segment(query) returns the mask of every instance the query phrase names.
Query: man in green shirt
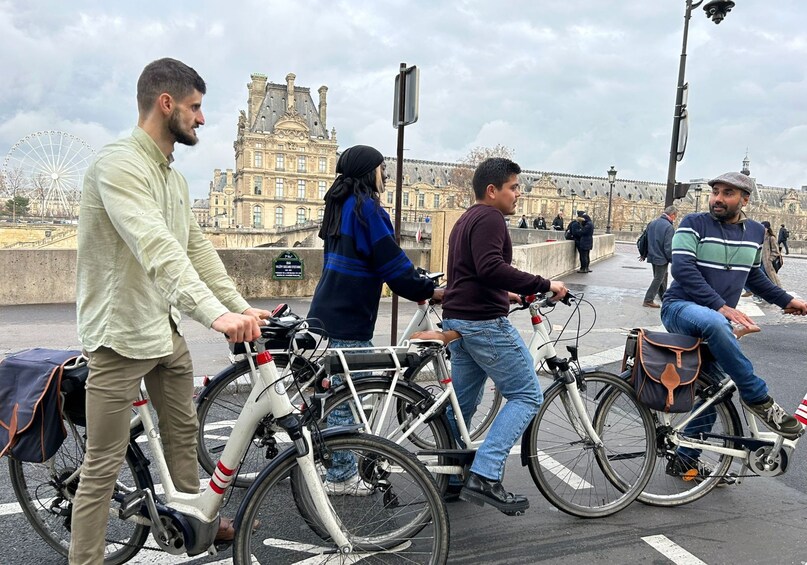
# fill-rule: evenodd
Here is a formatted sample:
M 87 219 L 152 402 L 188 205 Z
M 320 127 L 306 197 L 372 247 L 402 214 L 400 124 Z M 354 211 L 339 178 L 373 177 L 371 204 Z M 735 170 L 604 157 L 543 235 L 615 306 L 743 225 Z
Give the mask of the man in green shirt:
M 207 86 L 195 70 L 175 59 L 156 60 L 145 67 L 137 83 L 138 124 L 131 136 L 104 147 L 85 173 L 78 232 L 77 281 L 77 311 L 79 335 L 90 365 L 86 396 L 87 416 L 86 452 L 72 512 L 72 535 L 69 559 L 71 565 L 97 565 L 103 560 L 110 499 L 126 451 L 132 407 L 143 379 L 158 415 L 161 437 L 169 469 L 179 492 L 198 493 L 199 483 L 196 455 L 197 420 L 193 403 L 193 371 L 189 351 L 180 330 L 180 311 L 214 330 L 227 334 L 232 343 L 253 340 L 260 336 L 259 321 L 270 313 L 250 307 L 236 289 L 212 245 L 204 237 L 191 211 L 187 181 L 172 167 L 174 144 L 194 145 L 198 140 L 195 130 L 205 122 L 200 106 Z M 220 539 L 233 538 L 232 522 L 223 518 Z

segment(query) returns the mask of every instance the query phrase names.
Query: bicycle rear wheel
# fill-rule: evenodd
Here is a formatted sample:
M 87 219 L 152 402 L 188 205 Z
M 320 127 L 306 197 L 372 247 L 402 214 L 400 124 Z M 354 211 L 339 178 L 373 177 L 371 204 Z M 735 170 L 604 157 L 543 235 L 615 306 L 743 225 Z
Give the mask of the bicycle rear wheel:
M 72 502 L 79 482 L 78 474 L 84 455 L 84 428 L 65 421 L 68 436 L 55 455 L 49 460 L 41 464 L 24 462 L 9 457 L 9 471 L 12 488 L 24 514 L 39 536 L 61 555 L 67 558 L 70 542 Z M 134 520 L 126 521 L 118 519 L 119 501 L 111 500 L 106 536 L 107 541 L 104 563 L 115 565 L 125 563 L 134 557 L 144 545 L 150 531 L 149 527 Z M 137 472 L 143 466 L 129 450 L 117 480 L 113 497 L 119 497 L 149 485 Z
M 197 415 L 199 422 L 197 449 L 198 460 L 203 469 L 211 476 L 223 449 L 252 389 L 252 381 L 248 361 L 239 361 L 217 374 L 197 399 Z M 292 444 L 283 430 L 272 425 L 274 420 L 268 415 L 256 429 L 253 439 L 233 482 L 234 487 L 249 487 L 267 462 L 265 439 L 271 436 L 277 443 L 277 451 L 281 452 Z M 303 386 L 316 374 L 316 367 L 304 359 L 296 358 L 293 369 L 296 381 Z M 286 354 L 272 355 L 277 368 L 281 372 L 288 367 L 289 359 Z
M 364 377 L 354 380 L 354 386 L 363 406 L 358 408 L 350 390 L 346 387 L 341 389 L 328 399 L 322 414 L 323 421 L 335 410 L 340 409 L 344 413 L 349 414 L 353 424 L 362 424 L 359 411 L 363 411 L 374 433 L 392 441 L 406 449 L 415 453 L 421 449 L 451 450 L 455 448 L 447 423 L 440 413 L 424 422 L 406 438 L 401 437 L 411 428 L 413 421 L 433 404 L 434 399 L 428 392 L 412 384 L 399 382 L 392 394 L 389 408 L 385 421 L 381 420 L 383 406 L 389 395 L 391 378 Z M 446 465 L 446 456 L 430 456 L 421 458 L 424 464 Z M 441 492 L 445 492 L 448 482 L 448 475 L 438 474 L 435 479 Z
M 503 397 L 496 387 L 492 380 L 488 379 L 482 389 L 482 393 L 479 404 L 470 422 L 467 423 L 469 434 L 473 441 L 480 439 L 490 426 L 501 408 L 503 401 Z M 431 391 L 436 395 L 440 393 L 445 388 L 441 381 L 451 377 L 441 370 L 437 359 L 438 355 L 428 355 L 423 357 L 418 365 L 407 370 L 404 376 L 405 379 Z M 419 447 L 426 449 L 436 449 L 424 438 Z M 447 362 L 450 371 L 450 362 Z
M 379 563 L 421 563 L 438 564 L 447 562 L 449 546 L 449 525 L 446 510 L 432 477 L 413 456 L 400 447 L 380 437 L 360 433 L 344 432 L 323 439 L 314 449 L 320 480 L 324 481 L 325 473 L 322 456 L 337 451 L 350 451 L 359 463 L 360 477 L 374 488 L 368 496 L 330 495 L 329 501 L 342 528 L 353 545 L 353 554 L 342 556 L 346 562 Z M 341 560 L 338 550 L 327 536 L 314 507 L 297 461 L 294 457 L 290 457 L 253 485 L 244 508 L 242 523 L 258 525 L 253 531 L 245 527 L 238 528 L 233 549 L 235 564 L 262 564 L 295 562 L 326 563 Z M 296 506 L 301 513 L 289 511 Z
M 650 480 L 639 497 L 638 501 L 655 506 L 676 506 L 690 503 L 704 496 L 720 485 L 725 484 L 734 457 L 702 449 L 699 454 L 680 450 L 671 440 L 673 430 L 688 414 L 669 414 L 671 427 L 664 426 L 662 413 L 652 412 L 657 432 L 657 459 Z M 714 423 L 710 433 L 719 436 L 742 436 L 742 427 L 739 415 L 733 403 L 727 398 L 713 404 Z M 716 392 L 718 379 L 704 374 L 696 380 L 696 402 L 693 410 L 703 403 L 701 399 L 709 387 Z M 718 447 L 735 447 L 732 441 L 718 437 L 698 438 L 704 443 Z M 697 428 L 692 428 L 693 435 L 698 432 Z
M 561 511 L 583 518 L 596 518 L 611 515 L 624 508 L 638 497 L 650 477 L 655 461 L 653 421 L 650 412 L 637 402 L 633 389 L 616 375 L 602 372 L 578 374 L 575 385 L 585 409 L 585 415 L 579 415 L 564 383 L 556 381 L 546 391 L 544 401 L 528 431 L 528 466 L 533 479 L 543 495 Z M 581 417 L 589 419 L 602 444 L 597 446 L 584 430 Z M 607 413 L 599 414 L 597 408 L 602 398 L 609 398 L 611 410 Z

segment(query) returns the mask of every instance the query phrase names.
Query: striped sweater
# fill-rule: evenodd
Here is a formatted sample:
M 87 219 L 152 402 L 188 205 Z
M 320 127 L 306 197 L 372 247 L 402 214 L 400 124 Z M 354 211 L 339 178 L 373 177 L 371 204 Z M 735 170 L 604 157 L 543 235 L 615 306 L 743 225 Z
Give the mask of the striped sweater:
M 322 324 L 312 322 L 312 327 L 323 327 L 330 338 L 367 341 L 372 339 L 377 316 L 383 281 L 387 283 L 393 292 L 410 300 L 422 300 L 432 297 L 435 285 L 430 280 L 419 276 L 411 262 L 396 243 L 393 230 L 388 213 L 376 202 L 370 199 L 364 200 L 360 207 L 361 219 L 357 216 L 355 208 L 356 196 L 350 196 L 343 204 L 339 237 L 328 237 L 324 244 L 324 264 L 321 279 L 315 291 L 308 317 L 318 319 Z
M 792 296 L 771 282 L 760 268 L 764 228 L 761 224 L 749 219 L 733 224 L 718 222 L 708 213 L 695 213 L 685 217 L 673 236 L 672 247 L 672 275 L 675 279 L 664 295 L 663 301 L 687 300 L 717 310 L 723 306 L 736 307 L 744 286 L 767 301 L 783 308 L 792 300 Z

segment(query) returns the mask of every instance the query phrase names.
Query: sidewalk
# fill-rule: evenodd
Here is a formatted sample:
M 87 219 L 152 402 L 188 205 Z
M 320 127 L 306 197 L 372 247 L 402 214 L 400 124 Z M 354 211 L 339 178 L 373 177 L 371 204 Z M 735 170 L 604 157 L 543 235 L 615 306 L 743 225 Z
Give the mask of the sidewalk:
M 582 299 L 578 313 L 561 303 L 547 316 L 553 326 L 553 335 L 557 335 L 569 320 L 564 337 L 558 348 L 559 354 L 565 355 L 565 345 L 572 344 L 579 323 L 582 333 L 591 328 L 579 341 L 579 354 L 585 366 L 601 366 L 621 359 L 626 332 L 633 327 L 660 328 L 659 310 L 642 307 L 643 296 L 652 278 L 652 271 L 649 265 L 636 259 L 635 244 L 618 244 L 616 256 L 592 264 L 593 272 L 586 274 L 574 273 L 563 278 L 570 291 Z M 80 349 L 75 324 L 75 306 L 71 304 L 0 307 L 0 357 L 21 349 L 33 347 Z M 228 346 L 221 335 L 187 318 L 181 324 L 193 357 L 196 375 L 214 374 L 228 365 Z M 798 296 L 807 296 L 807 262 L 791 257 L 791 261 L 782 271 L 784 285 Z M 769 305 L 756 305 L 749 299 L 741 299 L 740 308 L 764 325 L 778 323 L 782 318 L 781 310 Z M 390 344 L 391 299 L 383 299 L 373 342 L 380 346 Z M 279 299 L 273 300 L 256 300 L 253 305 L 271 310 L 278 303 L 287 302 L 297 314 L 304 315 L 309 311 L 310 299 Z M 528 340 L 532 329 L 527 311 L 519 311 L 512 316 L 513 323 Z M 404 328 L 415 310 L 414 303 L 400 300 L 398 331 Z

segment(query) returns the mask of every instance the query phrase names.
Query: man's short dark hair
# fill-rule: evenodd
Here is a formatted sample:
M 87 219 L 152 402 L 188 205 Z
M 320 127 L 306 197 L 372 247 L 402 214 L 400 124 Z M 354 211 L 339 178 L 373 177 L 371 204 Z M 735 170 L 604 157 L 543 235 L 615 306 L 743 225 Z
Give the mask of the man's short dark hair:
M 495 157 L 486 159 L 478 165 L 474 173 L 472 184 L 476 200 L 484 199 L 486 187 L 491 184 L 500 189 L 505 182 L 509 180 L 511 176 L 520 174 L 521 170 L 520 166 L 508 158 Z
M 141 113 L 146 113 L 151 107 L 157 97 L 163 93 L 168 93 L 176 100 L 180 100 L 191 94 L 195 90 L 202 94 L 206 93 L 206 86 L 204 81 L 194 69 L 175 59 L 169 58 L 162 58 L 149 63 L 143 70 L 137 82 L 137 98 L 138 108 Z

